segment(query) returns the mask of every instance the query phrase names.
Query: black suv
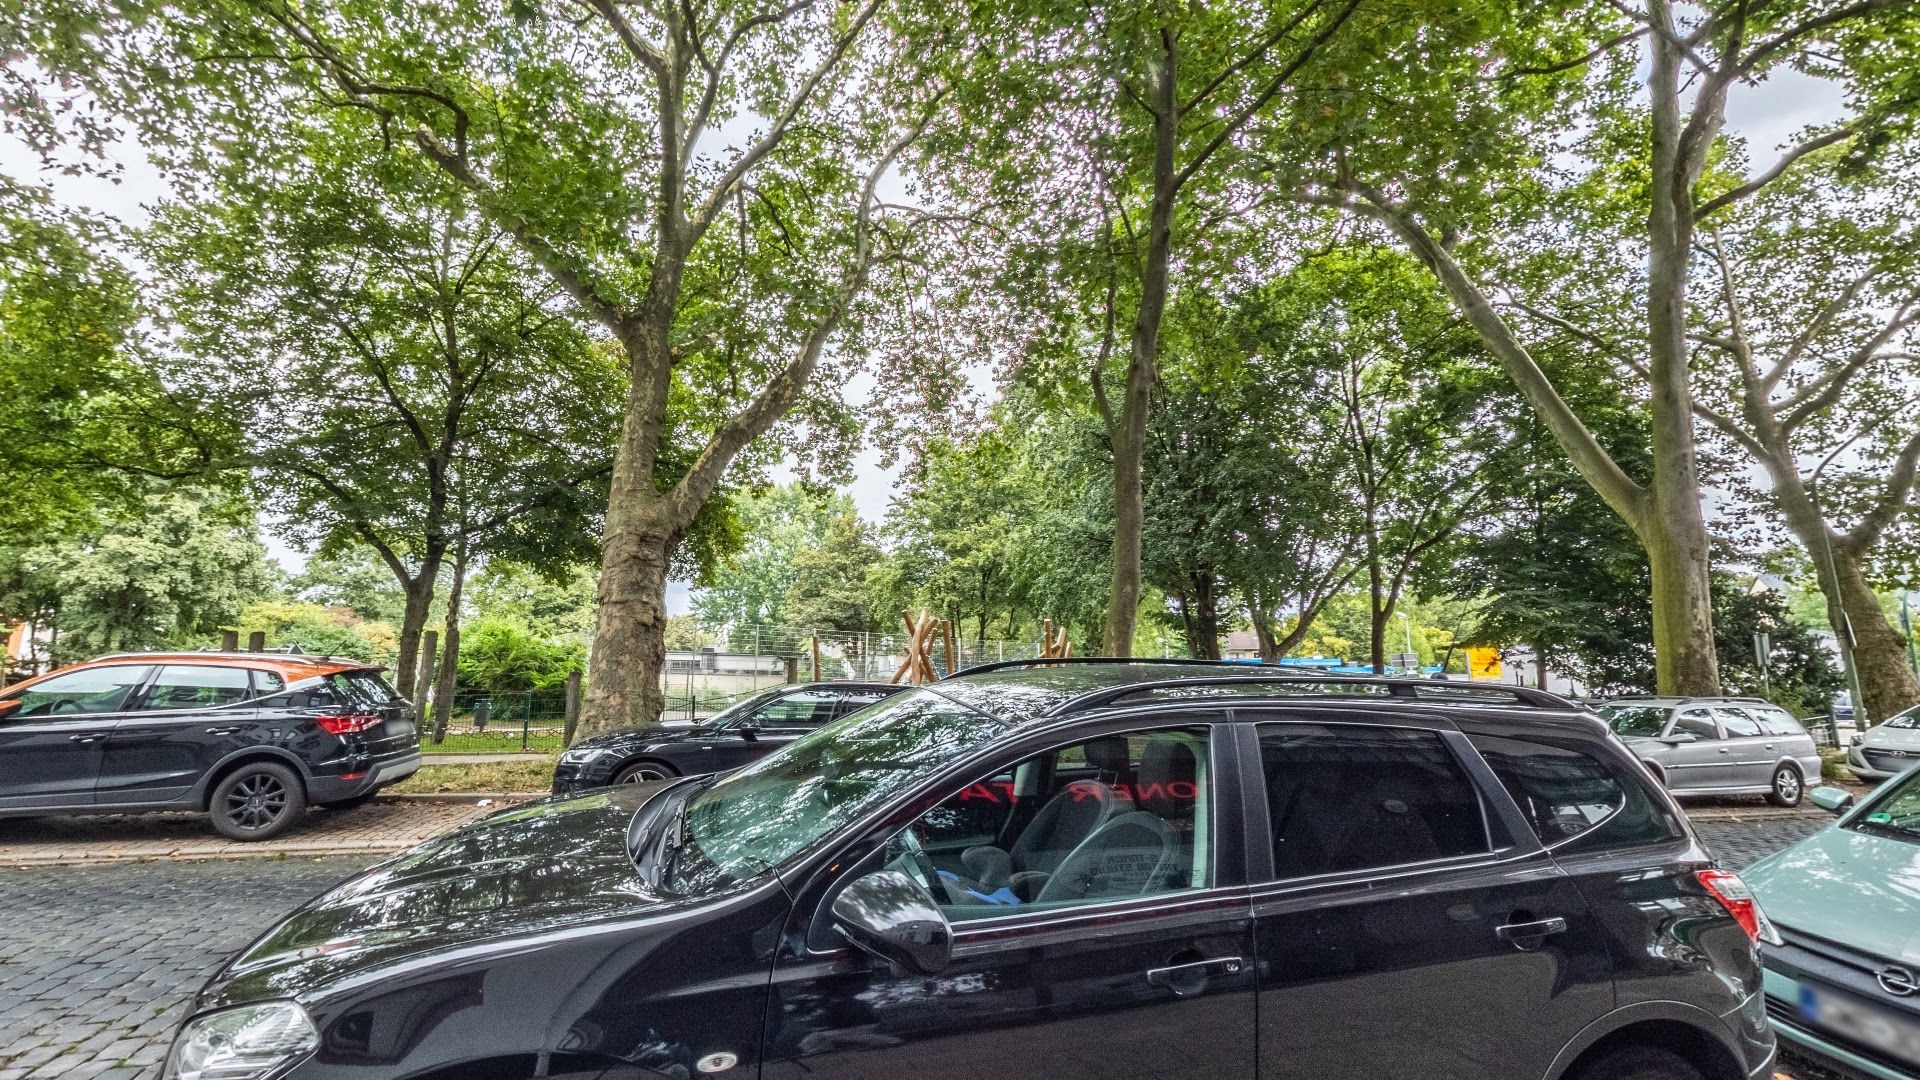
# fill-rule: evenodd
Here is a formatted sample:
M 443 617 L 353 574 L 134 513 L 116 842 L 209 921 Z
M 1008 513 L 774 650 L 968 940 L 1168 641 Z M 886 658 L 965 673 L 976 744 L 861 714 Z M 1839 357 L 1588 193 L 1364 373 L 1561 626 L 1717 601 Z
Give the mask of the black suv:
M 893 684 L 846 681 L 779 685 L 748 696 L 708 718 L 691 722 L 669 722 L 647 729 L 615 732 L 581 741 L 559 755 L 552 786 L 553 794 L 563 794 L 606 785 L 650 782 L 678 776 L 722 772 L 743 766 L 822 726 L 907 689 Z
M 237 840 L 264 840 L 280 834 L 300 819 L 309 805 L 341 809 L 358 806 L 418 769 L 421 758 L 410 704 L 396 695 L 375 667 L 354 661 L 276 653 L 147 653 L 104 657 L 22 682 L 0 692 L 0 817 L 186 810 L 207 811 L 219 832 Z
M 1592 714 L 1535 690 L 1407 681 L 1253 674 L 1243 667 L 1080 660 L 977 669 L 863 709 L 731 774 L 610 787 L 506 810 L 376 866 L 299 909 L 214 973 L 175 1041 L 164 1076 L 442 1080 L 914 1077 L 918 1080 L 1067 1077 L 1737 1080 L 1766 1075 L 1774 1054 L 1752 939 L 1769 931 L 1738 879 L 1716 867 L 1668 796 Z

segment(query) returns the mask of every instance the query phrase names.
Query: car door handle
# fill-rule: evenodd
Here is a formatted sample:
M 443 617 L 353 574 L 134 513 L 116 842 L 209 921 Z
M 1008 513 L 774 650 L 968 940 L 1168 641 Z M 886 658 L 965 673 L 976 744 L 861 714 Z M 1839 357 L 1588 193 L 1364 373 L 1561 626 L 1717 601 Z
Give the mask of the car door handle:
M 1210 977 L 1216 975 L 1231 975 L 1239 973 L 1246 965 L 1243 957 L 1223 957 L 1148 969 L 1145 974 L 1149 984 L 1166 988 L 1178 996 L 1189 996 L 1204 990 Z
M 204 730 L 207 734 L 224 736 L 238 733 L 243 729 L 238 726 L 233 726 L 229 727 L 210 727 Z
M 1724 748 L 1719 748 L 1717 752 L 1721 754 L 1729 754 L 1731 749 L 1722 747 Z
M 1563 933 L 1569 928 L 1565 918 L 1556 916 L 1547 918 L 1506 924 L 1495 927 L 1496 938 L 1511 943 L 1524 951 L 1538 946 L 1545 937 Z
M 77 734 L 69 736 L 70 741 L 77 743 L 90 743 L 102 740 L 106 738 L 106 734 Z

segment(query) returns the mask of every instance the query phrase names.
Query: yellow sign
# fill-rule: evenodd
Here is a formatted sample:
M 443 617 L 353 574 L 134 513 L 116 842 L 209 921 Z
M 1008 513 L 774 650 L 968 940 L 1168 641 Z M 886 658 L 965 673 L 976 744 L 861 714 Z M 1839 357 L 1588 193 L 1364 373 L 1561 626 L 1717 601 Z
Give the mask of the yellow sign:
M 1496 648 L 1470 647 L 1466 651 L 1469 678 L 1476 680 L 1488 680 L 1497 681 L 1502 678 L 1502 663 L 1501 650 Z

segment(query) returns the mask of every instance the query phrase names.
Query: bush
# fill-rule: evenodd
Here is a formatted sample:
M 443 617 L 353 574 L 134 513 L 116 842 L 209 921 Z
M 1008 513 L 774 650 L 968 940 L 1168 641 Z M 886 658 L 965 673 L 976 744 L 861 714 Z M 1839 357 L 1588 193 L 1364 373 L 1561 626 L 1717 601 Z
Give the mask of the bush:
M 389 624 L 364 620 L 346 608 L 295 601 L 269 601 L 249 605 L 243 611 L 237 625 L 242 641 L 253 631 L 265 631 L 268 646 L 277 648 L 293 646 L 308 654 L 336 656 L 390 666 L 397 657 L 397 634 Z
M 461 683 L 493 693 L 547 689 L 562 685 L 570 674 L 585 670 L 585 649 L 579 643 L 540 635 L 521 622 L 498 616 L 483 616 L 462 631 L 457 668 Z

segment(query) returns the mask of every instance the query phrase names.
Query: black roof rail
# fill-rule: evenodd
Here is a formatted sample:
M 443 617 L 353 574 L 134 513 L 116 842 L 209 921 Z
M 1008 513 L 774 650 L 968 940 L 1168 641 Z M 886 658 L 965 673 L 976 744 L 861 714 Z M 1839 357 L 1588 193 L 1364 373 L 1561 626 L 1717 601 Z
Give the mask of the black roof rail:
M 1580 706 L 1554 694 L 1532 688 L 1494 683 L 1455 682 L 1378 676 L 1256 674 L 1252 675 L 1142 681 L 1099 689 L 1072 699 L 1049 712 L 1048 716 L 1063 716 L 1096 708 L 1145 691 L 1199 687 L 1274 686 L 1379 687 L 1387 689 L 1387 696 L 1401 700 L 1443 703 L 1450 699 L 1457 703 L 1479 694 L 1505 695 L 1524 707 L 1579 711 Z
M 1244 671 L 1257 666 L 1252 664 L 1221 660 L 1177 658 L 1075 656 L 1071 657 L 1036 657 L 990 662 L 971 666 L 949 674 L 942 678 L 952 678 L 995 671 L 1040 666 L 1087 664 L 1112 665 L 1171 665 L 1216 668 Z

